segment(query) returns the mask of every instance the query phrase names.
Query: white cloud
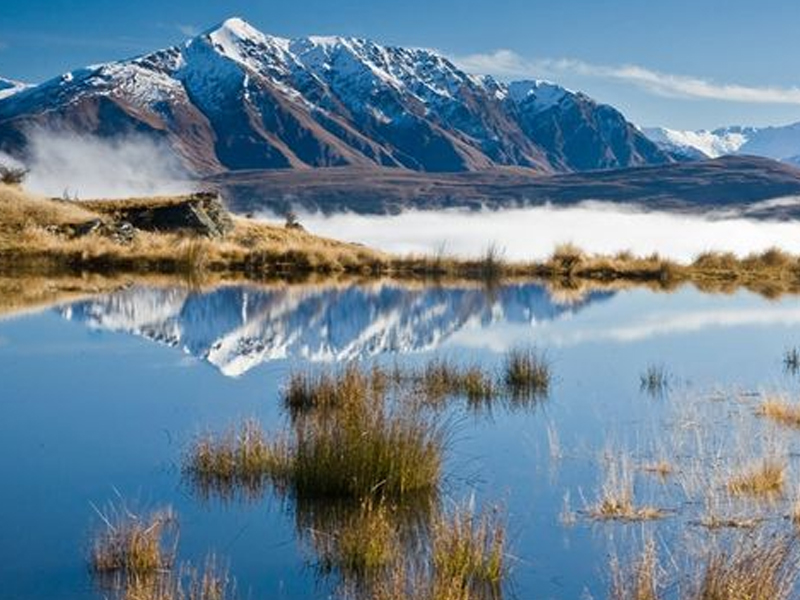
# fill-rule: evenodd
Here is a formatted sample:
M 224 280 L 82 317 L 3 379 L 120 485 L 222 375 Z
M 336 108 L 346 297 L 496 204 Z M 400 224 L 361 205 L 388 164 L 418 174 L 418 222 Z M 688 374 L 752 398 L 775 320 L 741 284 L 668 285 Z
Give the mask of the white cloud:
M 193 37 L 199 34 L 201 30 L 197 26 L 190 24 L 177 24 L 176 27 L 180 33 L 186 36 Z
M 758 104 L 800 104 L 800 87 L 750 86 L 735 84 L 717 83 L 705 78 L 661 72 L 634 64 L 615 66 L 594 64 L 574 59 L 527 59 L 510 50 L 500 49 L 489 53 L 475 54 L 453 58 L 454 62 L 467 71 L 494 75 L 500 77 L 556 77 L 566 74 L 612 80 L 632 85 L 656 95 L 674 98 L 705 99 Z

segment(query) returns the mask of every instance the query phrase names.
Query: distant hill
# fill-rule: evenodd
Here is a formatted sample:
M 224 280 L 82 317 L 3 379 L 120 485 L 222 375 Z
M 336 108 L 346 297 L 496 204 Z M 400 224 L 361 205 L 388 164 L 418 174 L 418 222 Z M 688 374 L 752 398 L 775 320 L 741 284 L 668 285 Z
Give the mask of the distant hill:
M 264 210 L 281 212 L 290 207 L 320 210 L 328 213 L 347 210 L 363 213 L 391 213 L 410 208 L 426 209 L 531 206 L 546 204 L 568 205 L 590 200 L 636 204 L 644 208 L 698 213 L 719 210 L 736 211 L 755 218 L 787 219 L 800 217 L 800 201 L 765 202 L 779 197 L 800 196 L 800 169 L 775 161 L 758 157 L 732 156 L 714 160 L 586 173 L 542 176 L 525 169 L 495 169 L 490 171 L 452 174 L 429 174 L 387 169 L 320 169 L 312 171 L 293 171 L 289 170 L 231 173 L 211 178 L 208 182 L 223 189 L 231 208 L 240 212 Z

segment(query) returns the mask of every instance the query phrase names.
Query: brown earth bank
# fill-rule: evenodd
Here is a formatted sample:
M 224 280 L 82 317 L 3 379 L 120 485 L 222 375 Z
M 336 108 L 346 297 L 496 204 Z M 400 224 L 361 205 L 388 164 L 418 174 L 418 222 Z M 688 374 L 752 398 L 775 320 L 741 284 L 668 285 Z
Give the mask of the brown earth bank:
M 706 161 L 557 175 L 543 175 L 530 169 L 509 167 L 458 173 L 424 173 L 401 169 L 377 168 L 327 168 L 300 170 L 264 170 L 231 172 L 210 178 L 206 182 L 224 193 L 232 210 L 242 213 L 265 211 L 281 214 L 290 208 L 328 213 L 347 211 L 368 214 L 387 214 L 409 209 L 432 210 L 447 208 L 490 209 L 542 205 L 567 206 L 590 200 L 637 205 L 644 209 L 699 214 L 727 211 L 758 219 L 791 219 L 800 217 L 800 204 L 764 202 L 779 197 L 800 196 L 800 169 L 765 158 L 745 156 L 729 156 Z
M 703 289 L 727 291 L 743 286 L 770 296 L 800 291 L 800 259 L 776 249 L 741 259 L 731 254 L 705 253 L 690 264 L 680 264 L 658 256 L 638 257 L 624 251 L 612 256 L 591 256 L 568 244 L 557 248 L 549 259 L 536 262 L 505 262 L 496 249 L 489 248 L 479 259 L 459 259 L 447 256 L 394 256 L 359 245 L 319 237 L 296 226 L 263 223 L 231 215 L 215 193 L 202 193 L 177 197 L 81 202 L 50 199 L 31 195 L 15 186 L 0 186 L 0 275 L 15 278 L 69 279 L 68 289 L 78 277 L 130 278 L 167 276 L 189 281 L 228 281 L 301 280 L 313 276 L 344 276 L 371 279 L 387 277 L 409 281 L 475 281 L 492 285 L 512 279 L 537 279 L 567 290 L 590 284 L 643 284 L 667 290 L 688 282 Z

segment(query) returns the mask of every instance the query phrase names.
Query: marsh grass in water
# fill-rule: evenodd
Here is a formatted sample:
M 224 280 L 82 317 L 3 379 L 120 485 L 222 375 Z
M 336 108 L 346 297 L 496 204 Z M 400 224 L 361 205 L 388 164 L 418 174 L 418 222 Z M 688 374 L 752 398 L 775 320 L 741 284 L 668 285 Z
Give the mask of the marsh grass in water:
M 220 567 L 216 559 L 212 556 L 207 559 L 203 568 L 199 569 L 187 564 L 183 565 L 177 572 L 170 572 L 154 577 L 130 581 L 113 592 L 112 597 L 116 600 L 233 600 L 237 597 L 235 583 L 226 570 Z
M 268 441 L 259 423 L 252 419 L 247 419 L 237 428 L 232 428 L 218 437 L 208 432 L 195 439 L 184 459 L 183 471 L 193 487 L 204 498 L 215 496 L 225 499 L 233 499 L 238 493 L 250 498 L 259 498 L 271 479 L 280 478 L 283 471 L 287 468 L 285 451 L 281 443 Z
M 757 409 L 757 414 L 783 425 L 794 428 L 800 428 L 800 404 L 789 401 L 786 397 L 775 395 L 765 399 Z
M 784 461 L 773 458 L 767 458 L 748 467 L 740 473 L 734 475 L 729 481 L 727 486 L 730 493 L 735 495 L 764 496 L 774 496 L 783 492 L 787 467 Z
M 800 559 L 797 536 L 790 534 L 778 534 L 760 539 L 744 539 L 729 549 L 710 551 L 705 560 L 694 591 L 688 600 L 788 600 L 794 597 L 794 589 L 800 570 Z
M 100 578 L 121 578 L 127 580 L 139 579 L 169 570 L 173 565 L 178 539 L 177 520 L 173 510 L 167 508 L 147 514 L 134 512 L 122 503 L 118 505 L 111 505 L 105 510 L 95 509 L 102 524 L 94 537 L 90 558 L 90 569 Z
M 503 381 L 508 391 L 513 398 L 519 400 L 541 398 L 549 393 L 551 382 L 551 368 L 550 363 L 545 354 L 532 347 L 516 348 L 509 351 L 504 358 L 503 371 Z
M 655 364 L 651 364 L 646 368 L 645 372 L 640 375 L 640 390 L 654 397 L 660 397 L 666 394 L 670 388 L 670 376 L 665 366 Z
M 451 582 L 461 589 L 468 591 L 485 589 L 492 590 L 499 595 L 500 585 L 505 574 L 505 550 L 506 541 L 505 528 L 498 509 L 489 507 L 480 513 L 468 505 L 454 507 L 450 513 L 438 516 L 434 521 L 432 530 L 433 566 L 437 578 L 442 582 Z
M 278 491 L 302 498 L 348 498 L 357 500 L 373 496 L 396 499 L 419 493 L 432 493 L 438 488 L 445 434 L 441 424 L 417 410 L 351 398 L 331 413 L 316 413 L 296 422 L 290 433 L 270 443 L 260 426 L 252 421 L 245 423 L 238 434 L 230 432 L 218 438 L 210 435 L 199 438 L 191 447 L 184 461 L 184 469 L 190 480 L 202 492 L 231 497 L 239 486 L 259 493 L 265 483 L 272 483 Z
M 797 375 L 800 371 L 800 348 L 796 347 L 792 347 L 784 352 L 783 361 L 784 368 L 786 372 L 792 375 Z
M 723 542 L 715 541 L 697 557 L 693 557 L 686 562 L 687 570 L 679 572 L 675 552 L 670 562 L 663 564 L 658 560 L 655 544 L 649 540 L 640 554 L 624 565 L 616 558 L 612 558 L 610 600 L 664 600 L 668 598 L 680 600 L 788 600 L 795 597 L 795 587 L 800 571 L 800 554 L 798 550 L 798 539 L 794 534 L 774 533 L 770 535 L 743 535 Z M 667 588 L 677 590 L 666 595 Z M 689 553 L 696 554 L 695 550 L 689 549 Z
M 603 462 L 605 471 L 604 478 L 595 503 L 587 507 L 587 513 L 591 518 L 600 520 L 639 521 L 659 519 L 666 516 L 666 511 L 654 506 L 637 504 L 634 495 L 634 476 L 629 457 L 625 455 L 616 456 L 607 452 Z
M 638 557 L 628 563 L 624 563 L 614 556 L 611 562 L 611 588 L 609 592 L 609 600 L 659 600 L 662 587 L 662 568 L 659 562 L 655 542 L 650 539 L 645 542 L 644 549 Z

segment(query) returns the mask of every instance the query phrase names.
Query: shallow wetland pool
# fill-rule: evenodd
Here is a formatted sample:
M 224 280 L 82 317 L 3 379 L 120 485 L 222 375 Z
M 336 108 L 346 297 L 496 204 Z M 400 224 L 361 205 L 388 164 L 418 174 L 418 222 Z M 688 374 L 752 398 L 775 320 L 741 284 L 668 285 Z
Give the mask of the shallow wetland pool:
M 376 282 L 360 286 L 332 285 L 236 287 L 202 290 L 140 287 L 0 319 L 0 476 L 3 482 L 0 498 L 0 597 L 4 599 L 100 598 L 106 595 L 87 566 L 93 537 L 110 502 L 144 511 L 171 505 L 179 519 L 179 560 L 201 564 L 212 552 L 236 581 L 240 598 L 335 598 L 342 584 L 335 569 L 322 569 L 295 501 L 268 488 L 256 497 L 225 499 L 203 496 L 187 480 L 182 463 L 194 440 L 204 432 L 221 432 L 255 418 L 268 434 L 280 435 L 290 424 L 280 399 L 291 373 L 317 373 L 355 360 L 365 368 L 420 369 L 432 359 L 480 368 L 500 379 L 506 354 L 512 349 L 533 348 L 547 360 L 552 377 L 548 393 L 529 402 L 489 401 L 476 404 L 454 396 L 438 414 L 446 429 L 443 467 L 437 503 L 499 507 L 506 527 L 504 598 L 606 598 L 612 584 L 615 558 L 622 566 L 650 542 L 658 549 L 664 597 L 682 597 L 714 544 L 755 544 L 757 539 L 793 530 L 794 502 L 800 495 L 800 429 L 764 414 L 767 400 L 791 409 L 798 400 L 800 377 L 790 351 L 800 344 L 800 304 L 794 296 L 768 299 L 747 291 L 706 295 L 688 286 L 667 294 L 638 289 L 578 293 L 552 292 L 537 284 L 426 287 Z M 737 484 L 768 460 L 780 470 L 780 485 L 764 494 Z M 643 509 L 652 509 L 654 518 L 641 519 Z M 608 508 L 619 500 L 618 515 Z

